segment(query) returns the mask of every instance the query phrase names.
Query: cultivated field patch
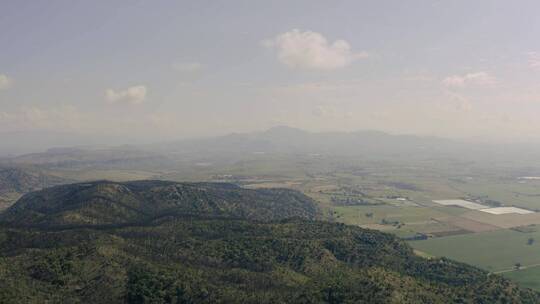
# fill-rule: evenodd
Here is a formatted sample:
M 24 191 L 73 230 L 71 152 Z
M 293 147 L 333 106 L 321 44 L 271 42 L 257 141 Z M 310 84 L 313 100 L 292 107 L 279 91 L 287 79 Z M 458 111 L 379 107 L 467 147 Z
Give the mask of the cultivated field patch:
M 514 268 L 516 263 L 520 263 L 524 267 L 540 263 L 540 233 L 523 233 L 506 229 L 479 233 L 465 234 L 453 236 L 434 238 L 426 240 L 413 241 L 409 242 L 414 248 L 433 256 L 445 256 L 455 260 L 471 264 L 493 272 L 502 271 Z M 529 244 L 529 239 L 536 240 L 531 244 Z
M 465 218 L 482 223 L 495 226 L 502 228 L 510 228 L 531 225 L 540 224 L 540 213 L 537 212 L 528 214 L 517 214 L 513 213 L 503 214 L 493 214 L 485 212 L 474 210 L 463 214 L 461 217 Z
M 520 208 L 514 207 L 495 207 L 497 208 L 480 209 L 480 211 L 489 213 L 497 215 L 504 214 L 514 213 L 517 214 L 530 214 L 535 212 L 532 212 L 532 211 Z
M 437 218 L 438 221 L 457 227 L 461 229 L 470 231 L 475 232 L 481 232 L 492 231 L 500 229 L 499 227 L 486 223 L 479 222 L 477 221 L 462 217 L 454 216 L 442 218 Z
M 441 205 L 450 206 L 458 206 L 464 208 L 475 210 L 486 209 L 486 207 L 487 206 L 476 203 L 464 200 L 458 199 L 454 199 L 450 200 L 433 200 L 433 203 L 434 202 Z
M 463 229 L 458 229 L 460 230 L 443 231 L 439 232 L 433 232 L 432 235 L 436 237 L 444 237 L 458 235 L 473 233 L 475 232 Z
M 407 224 L 401 229 L 405 229 L 426 234 L 431 235 L 437 236 L 442 235 L 451 235 L 465 233 L 462 229 L 451 224 L 432 219 L 424 222 L 405 223 Z
M 293 189 L 298 186 L 302 184 L 302 182 L 298 181 L 285 181 L 281 182 L 264 182 L 247 184 L 243 185 L 244 188 L 249 189 L 263 189 L 282 188 L 288 188 Z

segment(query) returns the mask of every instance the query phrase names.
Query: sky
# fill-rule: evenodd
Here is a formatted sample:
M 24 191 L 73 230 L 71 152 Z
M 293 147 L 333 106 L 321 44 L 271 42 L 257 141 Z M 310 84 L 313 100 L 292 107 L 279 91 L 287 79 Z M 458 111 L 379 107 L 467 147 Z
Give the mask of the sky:
M 63 144 L 156 142 L 184 138 L 263 130 L 279 124 L 314 131 L 380 130 L 394 134 L 413 134 L 507 142 L 540 141 L 540 22 L 538 1 L 342 1 L 338 0 L 240 1 L 134 1 L 22 1 L 0 0 L 0 138 L 10 138 L 0 145 L 19 143 L 31 147 L 34 137 L 46 142 L 49 138 L 64 139 Z

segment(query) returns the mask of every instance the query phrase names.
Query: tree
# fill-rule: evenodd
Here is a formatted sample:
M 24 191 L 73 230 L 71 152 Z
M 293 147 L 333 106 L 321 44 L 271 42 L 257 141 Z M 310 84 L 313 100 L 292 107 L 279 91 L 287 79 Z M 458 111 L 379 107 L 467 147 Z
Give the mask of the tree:
M 516 270 L 519 270 L 521 267 L 521 263 L 517 262 L 518 263 L 514 263 L 516 264 L 514 265 Z

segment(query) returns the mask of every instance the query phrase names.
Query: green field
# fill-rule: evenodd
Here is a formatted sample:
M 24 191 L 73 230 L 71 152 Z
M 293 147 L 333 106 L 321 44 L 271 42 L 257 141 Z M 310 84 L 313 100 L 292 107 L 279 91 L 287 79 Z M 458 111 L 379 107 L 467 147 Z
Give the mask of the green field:
M 521 263 L 522 266 L 540 264 L 540 232 L 523 233 L 512 230 L 499 230 L 497 231 L 461 235 L 429 239 L 424 241 L 413 241 L 409 243 L 416 249 L 434 256 L 445 256 L 455 260 L 467 263 L 495 272 L 509 270 L 513 269 L 516 263 Z M 526 243 L 530 237 L 535 240 L 531 246 Z M 540 277 L 536 280 L 540 283 Z
M 515 271 L 504 273 L 503 276 L 516 282 L 522 286 L 534 289 L 540 291 L 540 266 L 535 266 L 537 267 L 532 267 L 527 269 L 523 269 Z
M 355 225 L 372 224 L 379 223 L 384 219 L 391 221 L 398 221 L 403 223 L 420 222 L 428 221 L 431 217 L 444 216 L 446 215 L 440 211 L 431 208 L 417 207 L 400 207 L 389 205 L 377 205 L 375 206 L 342 206 L 334 208 L 338 220 L 347 224 Z M 372 217 L 367 217 L 366 213 L 373 213 Z

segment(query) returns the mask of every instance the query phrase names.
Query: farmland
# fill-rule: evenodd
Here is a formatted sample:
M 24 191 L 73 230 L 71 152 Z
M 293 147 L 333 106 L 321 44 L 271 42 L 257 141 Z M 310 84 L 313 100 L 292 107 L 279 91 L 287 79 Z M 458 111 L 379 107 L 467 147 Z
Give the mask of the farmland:
M 540 242 L 536 244 L 536 240 L 540 240 L 540 232 L 523 232 L 507 229 L 501 230 L 435 238 L 423 241 L 415 241 L 410 243 L 414 248 L 435 256 L 444 256 L 475 265 L 493 272 L 497 272 L 514 269 L 517 262 L 524 266 L 540 264 Z M 535 240 L 532 244 L 528 244 L 529 239 Z

